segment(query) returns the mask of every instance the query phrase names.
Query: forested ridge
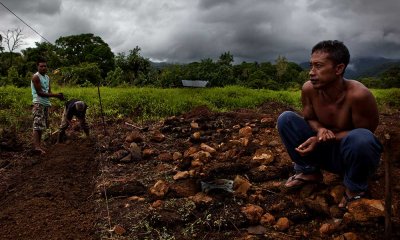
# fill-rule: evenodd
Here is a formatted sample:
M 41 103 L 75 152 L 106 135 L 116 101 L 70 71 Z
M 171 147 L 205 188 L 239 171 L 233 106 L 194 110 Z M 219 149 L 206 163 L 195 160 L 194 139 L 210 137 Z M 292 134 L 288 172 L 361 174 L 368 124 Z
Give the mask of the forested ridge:
M 181 80 L 203 80 L 208 81 L 208 87 L 221 87 L 229 85 L 238 85 L 250 88 L 259 88 L 275 90 L 292 89 L 299 89 L 308 76 L 307 67 L 287 60 L 286 56 L 278 56 L 275 61 L 234 63 L 234 54 L 228 51 L 221 53 L 218 59 L 207 58 L 188 63 L 155 63 L 141 54 L 141 48 L 137 46 L 127 52 L 113 53 L 110 47 L 102 38 L 91 33 L 59 37 L 53 45 L 47 42 L 36 43 L 36 47 L 28 47 L 16 53 L 15 48 L 23 46 L 23 35 L 20 29 L 11 29 L 1 38 L 0 69 L 1 85 L 14 85 L 18 87 L 29 86 L 31 77 L 36 70 L 36 62 L 39 57 L 47 58 L 49 69 L 49 73 L 54 81 L 61 85 L 78 86 L 95 86 L 99 83 L 103 86 L 135 86 L 140 87 L 145 86 L 169 88 L 182 86 Z M 400 87 L 400 65 L 396 62 L 382 62 L 382 65 L 368 67 L 369 71 L 365 71 L 366 75 L 358 79 L 368 87 L 377 88 L 395 88 Z M 350 75 L 354 72 L 350 67 L 347 71 Z

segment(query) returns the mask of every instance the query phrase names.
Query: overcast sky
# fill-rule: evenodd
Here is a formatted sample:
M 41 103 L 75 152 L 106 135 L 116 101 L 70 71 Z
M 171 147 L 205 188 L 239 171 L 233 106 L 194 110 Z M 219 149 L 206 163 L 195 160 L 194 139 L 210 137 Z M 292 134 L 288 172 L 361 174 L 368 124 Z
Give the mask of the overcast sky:
M 221 53 L 231 51 L 237 63 L 244 61 L 273 61 L 280 55 L 297 62 L 308 61 L 311 47 L 321 40 L 334 39 L 341 40 L 348 46 L 352 57 L 371 56 L 393 58 L 400 58 L 400 0 L 227 0 L 0 0 L 5 5 L 52 43 L 61 36 L 75 35 L 85 33 L 92 33 L 102 38 L 111 48 L 114 53 L 126 52 L 138 45 L 142 50 L 141 55 L 154 61 L 190 62 L 208 58 L 217 59 Z M 26 44 L 23 48 L 34 46 L 34 42 L 43 41 L 40 37 L 2 6 L 0 4 L 0 32 L 18 27 L 23 29 Z

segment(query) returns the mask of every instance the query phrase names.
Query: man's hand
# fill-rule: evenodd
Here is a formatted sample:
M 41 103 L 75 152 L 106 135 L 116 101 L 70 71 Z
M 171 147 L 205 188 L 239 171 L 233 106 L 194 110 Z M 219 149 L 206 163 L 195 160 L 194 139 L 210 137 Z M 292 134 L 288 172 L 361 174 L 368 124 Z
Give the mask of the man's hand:
M 331 130 L 324 128 L 320 128 L 319 130 L 318 128 L 317 136 L 318 142 L 324 142 L 331 141 L 336 139 L 335 135 Z
M 59 93 L 57 97 L 58 98 L 61 100 L 65 100 L 65 98 L 63 94 L 64 93 Z
M 315 148 L 318 142 L 317 137 L 315 136 L 308 138 L 304 143 L 300 144 L 297 148 L 294 149 L 302 156 L 304 156 L 312 152 Z

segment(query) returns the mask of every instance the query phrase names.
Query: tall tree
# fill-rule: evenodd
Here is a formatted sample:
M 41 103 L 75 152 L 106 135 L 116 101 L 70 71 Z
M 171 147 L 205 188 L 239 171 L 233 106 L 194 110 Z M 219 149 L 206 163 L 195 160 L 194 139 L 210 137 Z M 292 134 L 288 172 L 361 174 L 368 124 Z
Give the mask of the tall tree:
M 130 50 L 128 56 L 124 53 L 119 53 L 116 58 L 115 63 L 116 61 L 116 66 L 123 70 L 124 74 L 125 82 L 132 84 L 138 85 L 142 85 L 145 83 L 149 73 L 151 69 L 151 65 L 150 60 L 145 58 L 140 55 L 140 49 L 137 45 L 134 49 Z
M 10 59 L 10 67 L 12 66 L 13 62 L 13 56 L 14 51 L 24 44 L 24 36 L 22 32 L 22 29 L 18 28 L 14 28 L 16 29 L 10 29 L 6 31 L 8 32 L 3 33 L 4 35 L 4 42 L 5 42 L 9 53 Z
M 3 38 L 1 33 L 0 36 L 0 52 L 3 53 L 4 49 L 3 45 L 2 47 L 3 43 Z
M 90 33 L 85 34 L 74 35 L 63 37 L 58 38 L 55 43 L 57 48 L 57 51 L 60 56 L 64 66 L 78 65 L 85 62 L 92 63 L 96 63 L 99 67 L 101 71 L 101 75 L 105 77 L 108 71 L 114 69 L 114 55 L 111 50 L 108 44 L 103 41 L 99 36 L 95 36 Z
M 218 63 L 225 65 L 227 65 L 231 66 L 234 61 L 234 58 L 232 54 L 228 51 L 229 52 L 225 52 L 221 54 L 219 58 Z
M 34 72 L 35 72 L 37 68 L 36 66 L 36 62 L 39 57 L 43 57 L 47 60 L 48 64 L 48 66 L 54 69 L 62 66 L 60 58 L 56 52 L 56 47 L 52 44 L 45 42 L 39 43 L 37 42 L 35 43 L 36 47 L 30 47 L 25 49 L 21 51 L 24 56 L 29 71 Z

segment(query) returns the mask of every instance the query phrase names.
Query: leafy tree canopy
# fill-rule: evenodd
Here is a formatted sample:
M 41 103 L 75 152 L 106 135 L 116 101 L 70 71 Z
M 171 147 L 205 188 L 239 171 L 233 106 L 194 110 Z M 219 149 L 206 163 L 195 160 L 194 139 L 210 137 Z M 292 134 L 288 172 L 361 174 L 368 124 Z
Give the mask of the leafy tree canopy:
M 78 65 L 85 62 L 92 63 L 96 63 L 100 68 L 102 77 L 105 77 L 108 71 L 114 69 L 114 55 L 107 43 L 104 42 L 101 38 L 90 33 L 85 34 L 74 35 L 63 37 L 58 38 L 55 43 L 57 48 L 58 53 L 64 66 L 69 66 Z

